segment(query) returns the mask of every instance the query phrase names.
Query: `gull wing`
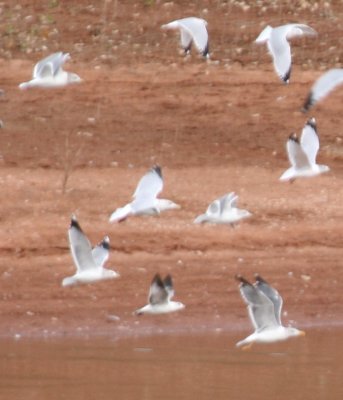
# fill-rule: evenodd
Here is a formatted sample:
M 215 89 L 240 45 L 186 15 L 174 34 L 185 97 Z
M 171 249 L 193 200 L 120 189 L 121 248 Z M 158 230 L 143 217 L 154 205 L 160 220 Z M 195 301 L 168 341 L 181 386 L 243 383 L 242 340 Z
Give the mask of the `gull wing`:
M 260 44 L 266 43 L 269 40 L 271 32 L 273 28 L 269 25 L 267 25 L 259 35 L 256 39 L 255 42 L 255 43 Z
M 232 208 L 236 208 L 237 204 L 238 197 L 234 192 L 230 192 L 222 197 L 220 200 L 221 208 L 221 214 L 224 212 L 232 210 Z
M 317 134 L 315 118 L 310 118 L 306 123 L 303 129 L 300 141 L 300 144 L 308 159 L 311 165 L 316 165 L 316 158 L 319 148 L 319 139 Z
M 168 293 L 164 286 L 164 284 L 159 274 L 156 274 L 153 279 L 150 287 L 148 300 L 151 305 L 161 304 L 167 302 L 168 298 Z
M 193 17 L 189 17 L 178 20 L 179 25 L 181 28 L 181 32 L 185 30 L 184 39 L 187 46 L 186 40 L 190 35 L 201 55 L 205 56 L 208 54 L 209 48 L 209 41 L 207 29 L 206 27 L 207 23 L 205 20 L 199 18 Z M 183 47 L 185 47 L 182 41 L 182 33 L 181 35 L 181 42 Z
M 281 311 L 283 303 L 283 299 L 282 298 L 276 289 L 269 285 L 261 276 L 257 275 L 255 275 L 256 282 L 255 282 L 254 286 L 259 290 L 266 296 L 267 296 L 269 300 L 271 300 L 274 306 L 274 310 L 275 318 L 279 326 L 280 324 L 281 326 Z
M 221 210 L 221 204 L 222 198 L 221 198 L 214 200 L 208 207 L 205 214 L 209 216 L 210 217 L 219 217 Z
M 180 25 L 181 44 L 182 48 L 186 51 L 190 51 L 193 39 L 193 38 L 189 30 L 184 27 L 185 26 Z
M 161 167 L 155 166 L 149 170 L 140 180 L 133 195 L 133 198 L 137 199 L 146 197 L 155 199 L 163 189 L 163 180 Z
M 92 249 L 92 256 L 94 260 L 96 265 L 101 268 L 102 268 L 109 257 L 110 245 L 109 237 L 105 236 L 103 240 L 96 246 Z
M 305 24 L 288 24 L 283 26 L 286 32 L 286 35 L 287 39 L 292 39 L 293 37 L 302 36 L 307 36 L 305 35 L 311 36 L 315 36 L 318 34 L 314 29 L 309 26 Z
M 339 85 L 343 83 L 343 68 L 337 68 L 335 69 L 331 69 L 323 74 L 317 79 L 313 85 L 307 98 L 304 104 L 303 109 L 306 113 L 316 102 L 320 100 L 326 96 Z
M 68 60 L 70 57 L 68 53 L 58 52 L 45 58 L 36 64 L 34 68 L 33 74 L 33 78 L 40 78 L 48 76 L 53 76 L 57 74 L 64 62 Z
M 72 256 L 78 272 L 98 268 L 93 258 L 91 245 L 88 239 L 82 230 L 75 216 L 73 216 L 71 220 L 71 224 L 68 232 L 70 248 Z
M 291 51 L 290 46 L 286 38 L 286 33 L 284 27 L 278 27 L 271 30 L 270 39 L 266 42 L 273 59 L 274 68 L 278 75 L 284 82 L 288 83 L 290 77 L 291 71 Z
M 274 327 L 278 326 L 274 311 L 274 304 L 263 292 L 259 290 L 241 276 L 236 276 L 236 278 L 240 283 L 240 292 L 243 299 L 248 306 L 248 310 L 251 321 L 256 331 L 261 331 L 265 329 Z
M 131 214 L 132 210 L 131 204 L 128 204 L 123 207 L 117 208 L 111 215 L 109 221 L 112 222 L 120 222 L 124 220 Z
M 299 169 L 304 168 L 309 166 L 309 162 L 308 158 L 306 154 L 302 148 L 295 134 L 291 134 L 287 142 L 287 152 L 289 160 L 291 164 L 294 168 Z
M 174 295 L 174 291 L 172 278 L 170 274 L 169 273 L 163 281 L 163 283 L 164 287 L 168 294 L 168 300 L 172 300 L 171 299 Z

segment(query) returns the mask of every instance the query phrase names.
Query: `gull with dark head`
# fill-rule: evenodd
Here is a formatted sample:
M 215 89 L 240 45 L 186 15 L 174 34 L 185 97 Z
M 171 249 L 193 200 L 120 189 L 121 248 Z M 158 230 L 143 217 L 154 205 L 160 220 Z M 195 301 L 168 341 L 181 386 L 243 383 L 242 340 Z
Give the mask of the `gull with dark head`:
M 316 122 L 314 118 L 310 118 L 306 123 L 302 131 L 301 139 L 299 140 L 294 132 L 287 141 L 287 152 L 291 167 L 284 172 L 279 179 L 282 181 L 292 181 L 299 177 L 311 177 L 329 171 L 329 167 L 325 165 L 320 165 L 316 163 L 316 158 L 319 148 L 319 140 L 317 132 Z
M 271 343 L 286 340 L 291 337 L 304 336 L 305 332 L 292 327 L 283 327 L 281 320 L 281 313 L 283 302 L 282 298 L 276 289 L 271 286 L 260 276 L 256 274 L 255 277 L 256 281 L 253 285 L 240 275 L 235 276 L 236 280 L 240 283 L 239 287 L 241 295 L 247 306 L 250 319 L 256 331 L 243 340 L 239 341 L 235 346 L 239 347 L 243 346 L 243 350 L 251 347 L 253 343 Z
M 335 69 L 331 69 L 326 72 L 319 77 L 315 82 L 312 87 L 305 102 L 303 107 L 303 111 L 306 112 L 317 102 L 325 97 L 339 85 L 343 84 L 343 68 L 337 68 Z
M 135 311 L 135 315 L 150 314 L 160 314 L 172 312 L 180 310 L 185 308 L 184 304 L 177 302 L 171 300 L 174 295 L 173 281 L 171 275 L 167 275 L 163 281 L 158 273 L 156 274 L 153 279 L 150 287 L 148 300 L 148 304 L 141 308 Z
M 277 74 L 284 83 L 289 83 L 291 72 L 291 49 L 288 40 L 294 37 L 301 36 L 313 36 L 318 35 L 316 31 L 310 27 L 304 24 L 293 23 L 280 26 L 273 28 L 268 25 L 260 34 L 255 41 L 255 43 L 260 44 L 266 43 L 269 51 L 273 59 L 274 68 Z
M 107 269 L 103 267 L 109 257 L 109 252 L 110 248 L 108 235 L 96 246 L 92 249 L 90 242 L 82 230 L 75 216 L 73 215 L 71 220 L 71 224 L 68 233 L 70 249 L 76 268 L 76 272 L 73 276 L 64 278 L 62 282 L 62 286 L 70 286 L 78 284 L 95 282 L 108 279 L 113 279 L 119 277 L 118 273 L 112 270 Z
M 181 40 L 181 45 L 184 50 L 185 54 L 189 54 L 193 43 L 194 43 L 200 54 L 204 57 L 209 58 L 209 41 L 207 27 L 207 22 L 203 19 L 195 17 L 188 17 L 181 19 L 175 20 L 169 23 L 162 25 L 161 28 L 165 30 L 176 29 L 180 30 Z
M 80 77 L 77 74 L 65 71 L 64 71 L 62 67 L 65 62 L 70 59 L 69 53 L 57 52 L 45 58 L 36 64 L 33 71 L 33 75 L 32 80 L 20 84 L 19 87 L 21 89 L 26 89 L 34 87 L 52 88 L 61 87 L 74 83 L 78 83 L 82 81 Z
M 163 188 L 163 180 L 161 166 L 154 166 L 150 171 L 143 176 L 139 182 L 133 195 L 133 201 L 120 208 L 117 208 L 111 215 L 109 221 L 112 222 L 121 222 L 131 215 L 154 215 L 159 214 L 163 211 L 175 209 L 179 209 L 181 207 L 170 200 L 157 198 L 158 194 L 162 192 Z
M 207 222 L 209 223 L 222 224 L 228 224 L 232 225 L 242 219 L 248 218 L 252 215 L 249 211 L 242 209 L 237 208 L 238 195 L 233 192 L 231 192 L 213 201 L 208 207 L 205 213 L 198 216 L 194 221 L 194 223 L 199 224 Z

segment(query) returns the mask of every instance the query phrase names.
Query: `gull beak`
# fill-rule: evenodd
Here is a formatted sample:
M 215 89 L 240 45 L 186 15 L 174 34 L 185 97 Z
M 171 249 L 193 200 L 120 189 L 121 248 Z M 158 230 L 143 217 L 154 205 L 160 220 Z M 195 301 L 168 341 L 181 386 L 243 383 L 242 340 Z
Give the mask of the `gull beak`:
M 305 331 L 299 331 L 299 335 L 302 336 L 306 336 L 306 335 Z

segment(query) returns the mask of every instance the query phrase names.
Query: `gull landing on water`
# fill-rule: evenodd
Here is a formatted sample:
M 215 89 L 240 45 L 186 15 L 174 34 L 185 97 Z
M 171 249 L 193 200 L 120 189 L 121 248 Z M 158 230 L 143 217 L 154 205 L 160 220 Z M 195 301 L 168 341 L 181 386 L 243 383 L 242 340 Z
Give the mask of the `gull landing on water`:
M 153 215 L 160 214 L 160 212 L 173 209 L 178 209 L 181 207 L 170 200 L 157 198 L 158 194 L 163 190 L 163 180 L 161 167 L 155 166 L 141 178 L 133 195 L 133 201 L 125 206 L 115 210 L 110 217 L 109 222 L 121 222 L 131 215 Z
M 316 31 L 310 27 L 304 24 L 287 24 L 273 28 L 268 25 L 260 34 L 255 41 L 255 43 L 260 44 L 266 43 L 269 51 L 273 59 L 274 68 L 277 74 L 284 83 L 289 83 L 291 72 L 291 49 L 288 40 L 294 37 L 307 35 L 312 36 L 318 35 Z
M 250 319 L 255 329 L 255 332 L 236 344 L 237 348 L 243 346 L 243 350 L 251 347 L 253 343 L 269 343 L 286 340 L 291 337 L 304 336 L 305 332 L 292 327 L 283 327 L 281 320 L 281 313 L 283 301 L 278 291 L 271 286 L 262 278 L 258 275 L 254 275 L 256 280 L 253 285 L 240 275 L 235 277 L 240 283 L 239 287 L 242 298 L 246 302 Z
M 222 224 L 230 224 L 232 225 L 237 222 L 252 215 L 249 211 L 243 209 L 239 209 L 237 206 L 238 196 L 233 191 L 212 202 L 208 207 L 205 214 L 199 215 L 194 221 L 194 223 L 199 224 L 207 222 L 211 223 Z
M 307 98 L 304 104 L 302 111 L 306 112 L 317 102 L 328 95 L 332 91 L 339 85 L 343 84 L 343 68 L 338 68 L 336 69 L 331 69 L 326 72 L 317 79 L 313 85 Z
M 163 281 L 158 273 L 156 274 L 153 279 L 150 287 L 148 300 L 148 304 L 141 308 L 135 311 L 135 315 L 150 314 L 160 314 L 172 312 L 180 310 L 186 307 L 180 302 L 171 301 L 171 299 L 174 295 L 173 282 L 171 277 L 169 274 Z
M 82 81 L 80 77 L 76 74 L 62 70 L 62 66 L 67 60 L 71 59 L 69 53 L 57 52 L 45 58 L 36 64 L 33 71 L 33 79 L 27 82 L 21 83 L 19 86 L 20 89 L 27 89 L 33 87 L 53 88 L 66 86 L 66 85 L 74 83 L 78 83 Z
M 184 50 L 185 54 L 189 54 L 193 43 L 194 43 L 200 53 L 204 57 L 209 58 L 209 42 L 207 28 L 207 21 L 196 17 L 186 17 L 188 18 L 179 19 L 171 22 L 167 24 L 162 25 L 161 28 L 166 30 L 171 29 L 179 29 L 181 37 L 181 45 Z
M 103 268 L 103 267 L 109 256 L 109 240 L 108 235 L 96 246 L 92 249 L 90 242 L 82 230 L 75 216 L 73 215 L 71 220 L 71 224 L 68 232 L 70 248 L 73 260 L 76 266 L 76 272 L 73 276 L 64 278 L 62 282 L 62 286 L 69 286 L 84 283 L 93 283 L 101 280 L 112 279 L 119 277 L 119 274 L 112 270 Z
M 296 137 L 296 134 L 292 134 L 287 141 L 287 151 L 289 160 L 291 164 L 291 167 L 285 171 L 279 179 L 282 181 L 293 180 L 299 177 L 311 177 L 329 171 L 329 167 L 325 165 L 318 165 L 316 162 L 316 158 L 319 148 L 319 140 L 317 131 L 315 118 L 310 118 L 306 123 L 302 131 L 302 134 L 300 140 Z

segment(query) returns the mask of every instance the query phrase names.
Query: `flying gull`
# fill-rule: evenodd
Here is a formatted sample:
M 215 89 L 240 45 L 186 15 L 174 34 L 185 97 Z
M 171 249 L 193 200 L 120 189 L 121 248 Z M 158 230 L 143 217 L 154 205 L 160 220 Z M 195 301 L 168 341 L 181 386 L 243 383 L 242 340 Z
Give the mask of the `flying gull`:
M 305 332 L 292 327 L 283 327 L 281 320 L 281 312 L 283 301 L 278 291 L 271 286 L 259 275 L 255 275 L 256 282 L 253 285 L 240 275 L 235 277 L 240 283 L 239 287 L 242 298 L 246 302 L 250 319 L 256 331 L 243 340 L 239 341 L 236 345 L 238 347 L 244 346 L 243 349 L 247 349 L 251 347 L 254 342 L 259 343 L 269 343 L 286 340 L 291 337 L 304 336 Z
M 19 86 L 20 89 L 27 89 L 33 87 L 38 87 L 51 88 L 62 87 L 74 83 L 78 83 L 82 81 L 80 77 L 77 74 L 69 72 L 63 70 L 62 67 L 65 62 L 70 59 L 69 53 L 57 52 L 45 58 L 36 64 L 33 71 L 33 79 L 27 82 L 21 83 Z
M 295 133 L 290 136 L 287 142 L 287 151 L 289 160 L 292 166 L 284 172 L 279 179 L 282 181 L 293 180 L 299 177 L 309 177 L 318 175 L 325 172 L 329 171 L 329 167 L 325 165 L 318 165 L 316 162 L 316 158 L 319 148 L 319 140 L 317 131 L 315 118 L 310 118 L 306 123 L 302 131 L 300 142 Z
M 331 69 L 326 72 L 319 77 L 314 83 L 306 100 L 303 107 L 303 111 L 306 112 L 317 102 L 326 96 L 339 85 L 343 84 L 343 68 L 339 68 L 335 69 Z
M 158 273 L 156 274 L 153 279 L 150 287 L 148 300 L 148 304 L 141 308 L 135 311 L 135 315 L 150 314 L 159 314 L 172 312 L 180 310 L 186 307 L 180 302 L 171 301 L 171 299 L 174 295 L 173 281 L 170 275 L 167 275 L 163 281 Z
M 71 224 L 68 232 L 70 248 L 73 260 L 76 266 L 76 272 L 73 276 L 64 278 L 62 282 L 62 286 L 69 286 L 84 283 L 91 283 L 107 279 L 112 279 L 117 277 L 120 275 L 115 271 L 103 268 L 103 267 L 109 256 L 109 240 L 108 235 L 96 246 L 92 249 L 90 242 L 82 230 L 75 216 L 73 215 L 71 220 Z
M 207 222 L 211 223 L 224 224 L 230 224 L 232 225 L 240 220 L 248 217 L 252 215 L 249 211 L 242 209 L 237 208 L 238 195 L 233 192 L 226 194 L 220 198 L 213 201 L 208 207 L 205 213 L 198 216 L 194 221 L 194 223 L 198 224 Z
M 185 54 L 189 54 L 193 43 L 203 57 L 209 58 L 209 42 L 207 28 L 207 21 L 196 17 L 189 17 L 181 19 L 175 20 L 167 24 L 162 25 L 161 28 L 166 30 L 171 29 L 179 29 L 181 37 L 181 45 L 184 50 Z
M 266 43 L 269 51 L 273 59 L 274 67 L 277 74 L 284 83 L 289 83 L 291 72 L 291 49 L 288 40 L 294 37 L 307 35 L 312 36 L 317 35 L 316 31 L 310 27 L 304 24 L 287 24 L 273 28 L 268 25 L 260 34 L 255 41 L 258 44 L 262 44 Z
M 149 170 L 140 180 L 133 195 L 133 201 L 120 208 L 117 208 L 110 217 L 109 222 L 120 222 L 126 219 L 130 215 L 156 215 L 165 210 L 178 209 L 181 207 L 170 200 L 157 198 L 158 194 L 163 190 L 163 180 L 161 167 L 155 166 Z

